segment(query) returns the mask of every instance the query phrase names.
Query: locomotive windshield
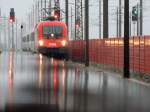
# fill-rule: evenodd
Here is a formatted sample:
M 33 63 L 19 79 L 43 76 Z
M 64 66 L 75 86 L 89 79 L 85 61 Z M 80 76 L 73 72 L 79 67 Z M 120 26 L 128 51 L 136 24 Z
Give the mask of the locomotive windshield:
M 43 38 L 47 39 L 54 38 L 58 38 L 62 36 L 62 26 L 43 26 Z

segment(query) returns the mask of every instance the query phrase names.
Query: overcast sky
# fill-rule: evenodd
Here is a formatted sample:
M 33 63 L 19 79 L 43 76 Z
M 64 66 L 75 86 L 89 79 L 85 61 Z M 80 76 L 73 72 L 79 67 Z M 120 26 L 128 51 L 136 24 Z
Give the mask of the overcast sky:
M 14 8 L 16 13 L 16 17 L 20 19 L 24 18 L 26 14 L 29 10 L 31 7 L 33 3 L 33 0 L 0 0 L 0 6 L 2 9 L 2 14 L 6 14 L 4 15 L 9 16 L 10 8 Z
M 26 17 L 27 11 L 28 13 L 33 4 L 33 0 L 0 0 L 0 6 L 2 9 L 2 14 L 6 14 L 8 17 L 10 9 L 10 8 L 14 8 L 16 13 L 16 17 L 21 21 L 22 18 L 24 20 Z M 89 0 L 91 5 L 90 8 L 90 37 L 93 38 L 98 38 L 99 30 L 99 8 L 98 6 L 99 0 Z M 115 37 L 116 35 L 116 8 L 118 5 L 118 0 L 109 0 L 109 32 L 111 37 Z M 149 28 L 150 24 L 150 0 L 143 0 L 144 2 L 144 20 L 143 26 L 144 24 L 144 28 L 143 28 L 145 36 L 150 34 Z M 131 7 L 135 5 L 136 5 L 139 0 L 130 0 L 130 5 Z M 65 0 L 60 0 L 62 9 L 64 9 L 64 6 Z M 73 2 L 75 0 L 69 0 L 69 2 Z M 132 29 L 133 31 L 133 27 L 132 25 Z

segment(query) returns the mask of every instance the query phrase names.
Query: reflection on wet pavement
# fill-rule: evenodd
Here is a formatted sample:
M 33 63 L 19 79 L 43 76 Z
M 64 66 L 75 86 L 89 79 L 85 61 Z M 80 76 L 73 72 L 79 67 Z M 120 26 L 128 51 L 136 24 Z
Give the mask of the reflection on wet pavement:
M 37 54 L 23 53 L 4 52 L 0 56 L 0 112 L 150 112 L 150 106 L 149 108 L 150 100 L 149 96 L 150 94 L 150 87 L 146 87 L 142 85 L 126 80 L 120 78 L 115 76 L 100 72 L 94 71 L 90 71 L 79 66 L 66 63 L 65 61 L 53 59 L 53 58 L 50 59 Z

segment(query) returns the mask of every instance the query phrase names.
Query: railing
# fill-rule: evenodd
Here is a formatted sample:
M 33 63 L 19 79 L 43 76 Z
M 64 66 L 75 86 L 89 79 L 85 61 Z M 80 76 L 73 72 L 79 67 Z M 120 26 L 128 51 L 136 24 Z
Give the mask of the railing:
M 112 38 L 108 39 L 94 39 L 90 40 L 90 46 L 89 53 L 90 63 L 103 65 L 118 69 L 122 69 L 123 67 L 123 58 L 124 54 L 123 49 L 123 38 Z M 130 70 L 133 72 L 137 73 L 150 74 L 150 36 L 146 36 L 142 37 L 131 37 L 130 40 Z M 82 40 L 75 40 L 69 42 L 69 54 L 71 59 L 76 61 L 83 62 L 85 58 L 85 54 L 84 56 L 85 50 L 85 42 Z

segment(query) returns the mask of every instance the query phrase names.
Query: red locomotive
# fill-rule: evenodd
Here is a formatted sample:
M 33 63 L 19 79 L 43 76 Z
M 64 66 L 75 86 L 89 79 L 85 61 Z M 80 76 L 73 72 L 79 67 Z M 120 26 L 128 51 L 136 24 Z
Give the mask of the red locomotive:
M 29 40 L 29 42 L 24 42 L 25 46 L 24 49 L 30 50 L 33 51 L 37 51 L 43 54 L 54 55 L 64 56 L 67 57 L 68 55 L 68 50 L 67 52 L 68 44 L 68 38 L 67 27 L 65 23 L 64 22 L 56 21 L 43 21 L 38 23 L 34 31 L 34 35 L 32 32 L 31 35 L 29 37 L 31 39 L 22 39 L 25 40 Z M 27 37 L 23 37 L 26 38 L 28 38 Z
M 41 22 L 38 24 L 36 30 L 38 30 L 34 32 L 36 32 L 37 42 L 36 47 L 39 52 L 44 53 L 50 53 L 54 54 L 59 53 L 65 55 L 67 52 L 68 41 L 67 34 L 67 27 L 63 22 L 55 21 L 49 22 L 51 21 L 43 21 L 45 22 Z

